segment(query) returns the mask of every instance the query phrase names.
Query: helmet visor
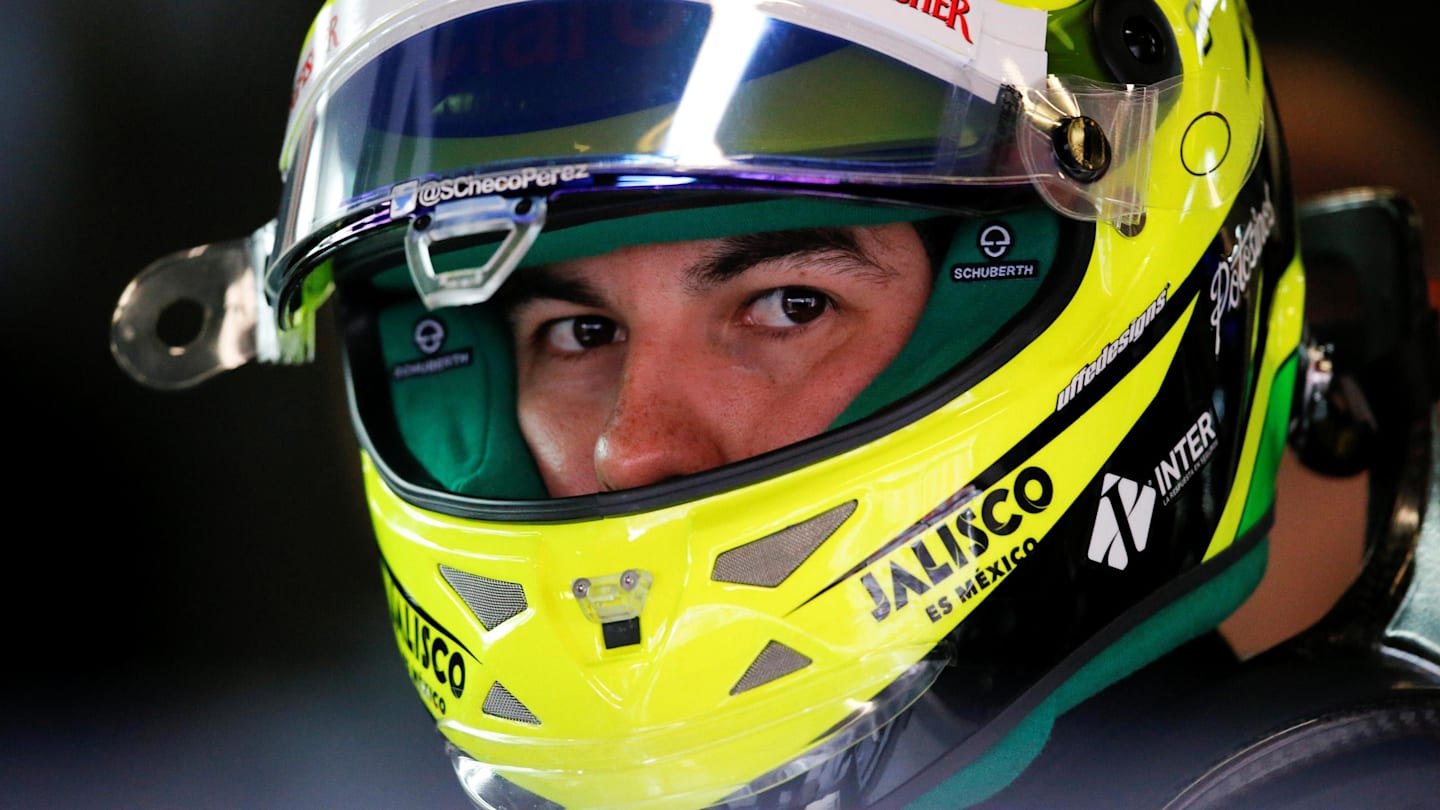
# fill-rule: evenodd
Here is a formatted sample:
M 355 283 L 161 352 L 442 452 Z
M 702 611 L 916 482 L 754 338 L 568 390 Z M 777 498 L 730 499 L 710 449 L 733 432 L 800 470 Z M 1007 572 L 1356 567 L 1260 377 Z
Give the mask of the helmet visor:
M 455 199 L 545 191 L 573 179 L 609 174 L 727 174 L 800 182 L 973 186 L 1039 184 L 1054 207 L 1081 219 L 1132 214 L 1143 198 L 1157 98 L 1153 88 L 1093 85 L 1045 75 L 1045 13 L 986 5 L 986 15 L 927 16 L 903 4 L 880 12 L 841 2 L 811 9 L 761 2 L 537 0 L 493 5 L 456 17 L 455 4 L 430 3 L 379 31 L 333 69 L 297 116 L 284 163 L 287 178 L 275 255 L 284 256 L 328 226 L 402 196 L 391 217 Z M 1067 123 L 1080 114 L 1097 121 L 1105 136 L 1107 170 L 1076 179 L 1054 157 Z M 886 13 L 916 14 L 916 30 L 892 27 Z M 283 260 L 272 269 L 272 293 L 289 269 Z M 568 173 L 543 170 L 555 166 L 576 167 Z
M 542 0 L 496 7 L 440 22 L 395 44 L 344 78 L 320 104 L 292 179 L 290 221 L 301 229 L 340 210 L 348 200 L 411 178 L 442 176 L 476 166 L 501 168 L 579 162 L 594 167 L 687 169 L 743 164 L 793 164 L 820 172 L 987 178 L 1015 171 L 997 164 L 995 85 L 986 98 L 863 45 L 771 17 L 742 3 L 715 5 L 677 0 L 596 3 L 573 0 Z

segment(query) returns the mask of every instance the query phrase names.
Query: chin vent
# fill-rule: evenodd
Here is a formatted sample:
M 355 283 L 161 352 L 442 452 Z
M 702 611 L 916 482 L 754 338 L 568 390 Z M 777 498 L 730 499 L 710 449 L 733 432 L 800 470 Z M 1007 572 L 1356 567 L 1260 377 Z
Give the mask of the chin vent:
M 801 523 L 793 525 L 773 534 L 722 553 L 717 557 L 712 574 L 713 581 L 767 587 L 776 587 L 795 571 L 855 510 L 857 501 L 849 501 Z
M 523 588 L 517 584 L 488 578 L 461 571 L 441 564 L 440 571 L 444 578 L 476 616 L 487 631 L 492 630 L 497 626 L 524 611 L 527 605 Z
M 534 725 L 540 725 L 540 720 L 522 703 L 500 683 L 494 682 L 491 687 L 482 705 L 482 710 L 485 714 L 513 721 Z
M 804 668 L 812 663 L 811 659 L 781 643 L 771 640 L 748 668 L 742 677 L 730 691 L 730 695 L 736 695 L 790 674 Z

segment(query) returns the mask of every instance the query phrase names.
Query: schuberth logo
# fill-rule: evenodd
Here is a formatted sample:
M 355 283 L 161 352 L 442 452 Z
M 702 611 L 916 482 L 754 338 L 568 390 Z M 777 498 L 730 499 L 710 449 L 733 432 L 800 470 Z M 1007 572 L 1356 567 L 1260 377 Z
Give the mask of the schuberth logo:
M 963 263 L 954 265 L 950 270 L 951 281 L 962 282 L 1017 278 L 1035 278 L 1038 273 L 1038 263 L 1034 260 L 1014 260 L 1007 263 L 994 262 L 986 263 Z M 1008 254 L 1015 240 L 1008 226 L 1001 223 L 994 223 L 984 228 L 977 237 L 977 247 L 984 256 L 996 260 L 1002 259 Z
M 443 322 L 433 317 L 425 317 L 420 320 L 413 329 L 412 336 L 415 346 L 422 354 L 426 355 L 425 359 L 398 364 L 392 370 L 392 376 L 396 381 L 414 377 L 427 376 L 470 365 L 473 361 L 473 353 L 468 347 L 441 355 L 436 354 L 443 346 L 448 334 Z
M 955 30 L 958 21 L 960 31 L 967 43 L 973 43 L 970 33 L 966 16 L 970 10 L 969 0 L 894 0 L 894 1 L 926 14 L 946 24 L 951 30 Z
M 447 331 L 443 323 L 435 318 L 427 317 L 420 320 L 415 326 L 412 333 L 415 345 L 424 355 L 433 355 L 441 349 L 447 336 Z
M 993 223 L 984 228 L 977 237 L 977 246 L 984 255 L 991 259 L 1001 259 L 1009 252 L 1014 240 L 1012 233 L 1008 227 L 1002 223 Z

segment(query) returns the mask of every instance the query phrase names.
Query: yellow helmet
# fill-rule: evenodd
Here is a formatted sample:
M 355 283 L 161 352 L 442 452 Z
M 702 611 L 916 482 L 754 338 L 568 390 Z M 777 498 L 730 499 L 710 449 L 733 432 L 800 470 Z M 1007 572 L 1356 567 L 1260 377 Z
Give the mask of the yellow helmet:
M 1245 3 L 1144 0 L 331 0 L 322 9 L 303 49 L 280 166 L 286 187 L 278 218 L 242 241 L 172 256 L 145 271 L 123 298 L 114 331 L 118 358 L 137 376 L 159 386 L 184 386 L 246 361 L 302 362 L 312 355 L 315 309 L 336 297 L 354 423 L 396 639 L 413 684 L 445 738 L 463 789 L 479 807 L 571 808 L 830 807 L 977 802 L 1009 783 L 1039 751 L 1057 714 L 1224 619 L 1259 582 L 1296 374 L 1305 289 L 1283 149 Z M 633 487 L 552 498 L 516 414 L 515 339 L 507 324 L 507 297 L 544 267 L 636 245 L 908 222 L 924 238 L 934 286 L 904 347 L 823 432 L 751 457 Z M 166 302 L 204 280 L 230 303 L 195 352 L 157 352 L 144 328 Z

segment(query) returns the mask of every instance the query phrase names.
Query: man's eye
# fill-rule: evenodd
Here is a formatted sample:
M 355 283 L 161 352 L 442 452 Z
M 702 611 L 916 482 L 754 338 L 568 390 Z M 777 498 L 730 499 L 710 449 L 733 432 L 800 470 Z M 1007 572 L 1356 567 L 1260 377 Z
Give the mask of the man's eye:
M 545 328 L 545 341 L 551 349 L 564 353 L 576 353 L 610 344 L 624 338 L 616 323 L 608 318 L 592 315 L 585 315 L 551 321 Z
M 829 296 L 815 289 L 806 287 L 784 287 L 768 291 L 753 301 L 748 316 L 753 323 L 770 328 L 787 328 L 808 323 L 820 316 L 834 304 Z

